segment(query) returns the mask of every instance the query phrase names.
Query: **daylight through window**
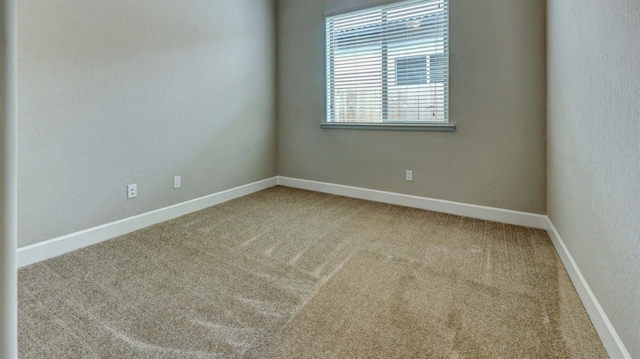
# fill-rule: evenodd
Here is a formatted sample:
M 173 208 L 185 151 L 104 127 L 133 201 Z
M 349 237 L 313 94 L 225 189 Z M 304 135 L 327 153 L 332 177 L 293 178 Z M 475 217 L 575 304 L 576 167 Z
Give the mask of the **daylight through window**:
M 326 17 L 327 97 L 327 122 L 339 123 L 448 123 L 448 0 L 413 0 L 332 16 Z

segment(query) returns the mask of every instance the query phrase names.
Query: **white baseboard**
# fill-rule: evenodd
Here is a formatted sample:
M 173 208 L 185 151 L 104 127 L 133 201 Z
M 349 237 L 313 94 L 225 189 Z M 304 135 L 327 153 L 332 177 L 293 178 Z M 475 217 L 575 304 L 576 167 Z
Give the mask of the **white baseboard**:
M 587 312 L 609 356 L 614 359 L 631 359 L 631 356 L 623 343 L 602 307 L 583 276 L 577 264 L 550 219 L 547 216 L 547 231 L 557 252 L 558 253 Z
M 548 219 L 545 215 L 529 213 L 497 208 L 429 198 L 356 187 L 278 176 L 277 181 L 278 185 L 303 189 L 332 194 L 391 204 L 416 208 L 474 218 L 541 229 L 546 229 Z
M 22 267 L 85 247 L 150 226 L 237 198 L 277 185 L 277 178 L 273 177 L 212 194 L 163 208 L 113 222 L 49 240 L 31 245 L 19 248 L 17 252 L 18 262 L 18 267 Z

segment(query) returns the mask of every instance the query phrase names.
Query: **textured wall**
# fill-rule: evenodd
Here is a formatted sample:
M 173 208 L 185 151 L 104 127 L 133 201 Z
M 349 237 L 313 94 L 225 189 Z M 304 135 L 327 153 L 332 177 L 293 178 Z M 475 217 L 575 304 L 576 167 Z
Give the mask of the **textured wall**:
M 280 175 L 309 179 L 537 213 L 545 213 L 545 0 L 514 1 L 507 0 L 451 1 L 450 32 L 450 118 L 458 126 L 455 133 L 320 129 L 320 124 L 325 116 L 325 70 L 324 11 L 349 8 L 372 0 L 279 0 L 278 5 L 278 169 Z M 414 182 L 405 182 L 404 169 L 414 169 Z
M 593 0 L 551 0 L 548 5 L 548 207 L 549 215 L 576 261 L 594 293 L 633 357 L 640 359 L 640 2 L 633 0 L 597 1 Z
M 22 246 L 145 212 L 275 175 L 275 76 L 274 3 L 270 0 L 135 0 L 20 0 L 19 5 L 19 178 L 19 238 Z M 130 183 L 138 183 L 139 199 L 126 200 L 126 186 Z M 173 175 L 183 175 L 183 189 L 172 190 Z

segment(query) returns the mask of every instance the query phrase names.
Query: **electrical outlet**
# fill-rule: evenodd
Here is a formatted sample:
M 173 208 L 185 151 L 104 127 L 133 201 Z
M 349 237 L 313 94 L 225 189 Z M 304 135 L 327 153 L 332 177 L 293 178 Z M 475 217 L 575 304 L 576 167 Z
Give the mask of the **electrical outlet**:
M 413 181 L 413 171 L 411 170 L 406 170 L 406 181 Z
M 137 184 L 129 184 L 127 188 L 127 198 L 129 199 L 136 198 L 137 196 Z
M 173 188 L 176 189 L 181 187 L 181 176 L 174 176 L 173 181 Z

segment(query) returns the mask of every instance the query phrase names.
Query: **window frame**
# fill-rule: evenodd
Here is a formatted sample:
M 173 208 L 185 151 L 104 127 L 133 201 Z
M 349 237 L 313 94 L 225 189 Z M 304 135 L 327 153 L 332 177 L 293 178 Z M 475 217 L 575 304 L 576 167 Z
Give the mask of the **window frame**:
M 320 127 L 325 128 L 365 129 L 423 130 L 454 131 L 456 126 L 451 120 L 449 115 L 450 83 L 448 73 L 446 78 L 444 95 L 445 99 L 444 113 L 445 121 L 400 121 L 389 119 L 386 115 L 389 93 L 388 86 L 389 82 L 395 83 L 396 79 L 389 78 L 387 67 L 387 54 L 388 40 L 383 41 L 381 55 L 382 69 L 381 73 L 382 87 L 382 98 L 381 102 L 382 122 L 363 122 L 329 121 L 334 92 L 330 87 L 329 79 L 333 66 L 330 66 L 330 55 L 326 41 L 328 41 L 327 25 L 330 18 L 341 15 L 345 15 L 378 8 L 383 9 L 388 6 L 404 3 L 419 3 L 419 0 L 385 0 L 360 6 L 334 11 L 328 11 L 324 13 L 325 19 L 324 25 L 325 43 L 325 115 Z M 450 68 L 449 60 L 450 42 L 449 32 L 450 20 L 449 8 L 450 0 L 444 0 L 447 6 L 446 21 L 447 38 L 444 42 L 442 56 L 446 56 L 446 63 L 448 72 Z M 431 69 L 431 60 L 432 54 L 415 56 L 425 56 L 427 69 L 426 74 L 426 83 L 431 83 L 432 78 Z M 386 23 L 380 23 L 384 27 Z M 384 10 L 382 16 L 384 20 Z

